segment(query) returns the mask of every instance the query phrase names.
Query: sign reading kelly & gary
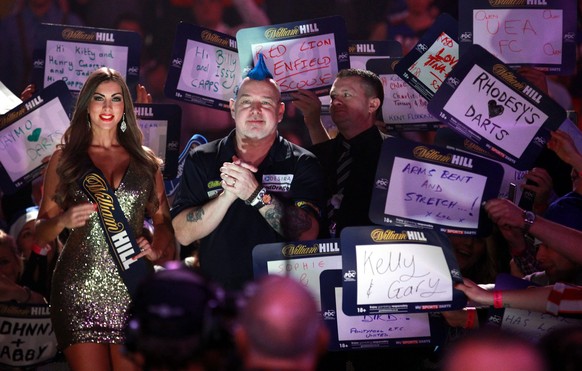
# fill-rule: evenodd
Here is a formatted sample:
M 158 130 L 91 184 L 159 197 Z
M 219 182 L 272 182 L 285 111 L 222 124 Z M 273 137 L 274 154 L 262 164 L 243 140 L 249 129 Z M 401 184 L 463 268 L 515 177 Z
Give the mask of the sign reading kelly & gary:
M 466 298 L 463 293 L 454 288 L 454 284 L 462 282 L 461 274 L 450 243 L 446 235 L 436 231 L 404 227 L 383 228 L 378 226 L 344 227 L 340 236 L 342 248 L 343 310 L 347 315 L 369 315 L 391 313 L 407 313 L 445 311 L 463 308 L 466 303 Z
M 458 63 L 428 105 L 429 112 L 458 132 L 500 158 L 505 162 L 520 170 L 529 170 L 545 146 L 550 135 L 550 131 L 556 130 L 566 118 L 566 113 L 561 106 L 540 90 L 479 45 L 472 45 L 468 51 L 461 57 Z

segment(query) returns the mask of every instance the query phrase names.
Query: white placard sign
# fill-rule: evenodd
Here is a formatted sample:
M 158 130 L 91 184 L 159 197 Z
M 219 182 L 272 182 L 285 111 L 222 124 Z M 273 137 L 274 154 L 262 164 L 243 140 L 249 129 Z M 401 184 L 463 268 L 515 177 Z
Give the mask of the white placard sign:
M 52 361 L 57 353 L 57 342 L 50 318 L 49 308 L 48 304 L 40 305 L 18 305 L 3 302 L 0 306 L 0 370 L 37 370 L 36 366 Z
M 395 157 L 392 172 L 390 186 L 388 190 L 384 211 L 387 214 L 414 219 L 418 219 L 435 224 L 446 224 L 451 227 L 477 229 L 478 225 L 480 204 L 487 180 L 486 176 L 465 171 L 400 157 Z
M 120 72 L 120 74 L 126 79 L 128 47 L 124 46 L 101 44 L 95 44 L 61 41 L 47 40 L 46 45 L 46 57 L 43 86 L 47 86 L 58 80 L 64 80 L 71 91 L 80 91 L 88 76 L 95 70 L 103 66 L 106 66 Z
M 355 245 L 358 278 L 357 285 L 357 305 L 365 305 L 383 303 L 421 303 L 443 301 L 452 301 L 453 297 L 452 288 L 453 284 L 447 262 L 441 248 L 429 245 L 409 243 L 404 245 L 396 244 Z
M 397 74 L 390 74 L 388 75 L 381 75 L 381 79 L 384 87 L 385 97 L 382 108 L 383 121 L 390 124 L 403 123 L 421 123 L 435 121 L 437 120 L 427 111 L 428 101 L 405 82 Z
M 543 111 L 478 65 L 474 65 L 445 105 L 444 109 L 461 120 L 469 127 L 480 135 L 502 148 L 515 157 L 521 156 L 548 117 Z
M 261 54 L 268 69 L 279 86 L 282 94 L 282 101 L 292 100 L 291 93 L 301 89 L 312 90 L 318 97 L 327 94 L 339 70 L 349 67 L 349 58 L 347 40 L 347 32 L 344 19 L 339 16 L 322 18 L 251 28 L 244 28 L 238 31 L 236 35 L 240 61 L 244 76 L 256 65 Z
M 348 316 L 341 310 L 342 306 L 342 287 L 335 287 L 335 296 L 337 308 L 337 318 L 338 340 L 343 341 L 371 340 L 390 339 L 398 339 L 427 337 L 431 337 L 430 325 L 428 313 L 384 314 L 377 314 L 358 316 Z
M 502 321 L 501 328 L 522 335 L 535 342 L 553 330 L 563 327 L 572 326 L 578 326 L 582 325 L 582 320 L 577 318 L 570 318 L 559 316 L 555 316 L 551 314 L 531 311 L 511 308 L 505 308 Z
M 265 56 L 265 62 L 279 85 L 282 92 L 295 91 L 299 89 L 310 89 L 322 86 L 331 85 L 338 70 L 337 60 L 332 57 L 336 55 L 335 34 L 321 34 L 300 39 L 284 40 L 269 43 L 251 44 L 254 61 L 256 65 L 260 52 Z
M 321 301 L 320 274 L 324 271 L 332 269 L 341 269 L 342 265 L 342 260 L 339 240 L 335 239 L 324 239 L 322 240 L 278 243 L 262 244 L 255 246 L 252 253 L 253 259 L 253 270 L 255 279 L 269 274 L 287 276 L 293 278 L 307 288 L 313 295 L 317 303 L 318 308 L 321 308 Z
M 230 50 L 194 40 L 187 40 L 183 65 L 177 87 L 180 90 L 192 93 L 202 94 L 221 101 L 227 101 L 234 96 L 233 91 L 240 78 L 240 68 L 238 64 L 238 56 L 236 52 Z
M 408 70 L 429 89 L 434 93 L 438 90 L 440 86 L 448 74 L 457 63 L 459 59 L 459 48 L 457 42 L 450 36 L 443 32 L 427 50 L 422 55 L 415 63 L 410 66 Z
M 317 303 L 317 307 L 321 308 L 320 297 L 320 286 L 319 275 L 323 270 L 336 269 L 341 269 L 342 265 L 341 260 L 341 256 L 335 255 L 333 256 L 320 256 L 308 258 L 307 257 L 295 259 L 270 261 L 267 262 L 267 270 L 268 274 L 282 275 L 292 277 L 302 284 L 311 291 Z
M 42 165 L 43 158 L 51 155 L 59 144 L 69 122 L 68 115 L 57 97 L 43 104 L 42 109 L 32 111 L 6 128 L 0 131 L 0 161 L 11 180 L 15 181 Z
M 521 9 L 473 9 L 473 42 L 482 46 L 506 64 L 519 64 L 528 61 L 532 63 L 558 65 L 562 63 L 562 39 L 564 18 L 562 9 L 529 9 L 525 11 Z
M 168 120 L 151 120 L 139 119 L 138 124 L 143 135 L 143 143 L 147 143 L 147 145 L 159 158 L 164 159 L 166 155 L 167 142 L 168 124 Z

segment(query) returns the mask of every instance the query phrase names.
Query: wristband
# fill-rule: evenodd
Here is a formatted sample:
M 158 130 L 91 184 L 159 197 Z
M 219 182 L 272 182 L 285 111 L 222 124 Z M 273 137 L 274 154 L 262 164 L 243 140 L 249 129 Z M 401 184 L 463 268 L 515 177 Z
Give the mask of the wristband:
M 256 198 L 251 204 L 255 209 L 259 210 L 263 207 L 272 204 L 272 199 L 271 195 L 267 193 L 267 191 L 263 186 L 259 192 L 256 197 Z
M 470 308 L 466 308 L 467 315 L 466 322 L 464 328 L 467 329 L 471 329 L 474 327 L 476 318 L 477 318 L 477 312 L 476 308 L 472 307 L 468 307 Z
M 255 201 L 256 198 L 262 188 L 262 186 L 260 183 L 255 190 L 250 196 L 249 198 L 245 200 L 245 204 L 250 205 L 252 205 L 253 201 Z
M 494 308 L 499 309 L 503 308 L 504 307 L 503 304 L 502 291 L 498 290 L 494 290 L 493 293 L 493 304 Z
M 524 223 L 522 229 L 523 233 L 526 234 L 528 233 L 530 228 L 533 224 L 536 218 L 536 214 L 531 211 L 523 211 L 522 216 L 524 219 Z

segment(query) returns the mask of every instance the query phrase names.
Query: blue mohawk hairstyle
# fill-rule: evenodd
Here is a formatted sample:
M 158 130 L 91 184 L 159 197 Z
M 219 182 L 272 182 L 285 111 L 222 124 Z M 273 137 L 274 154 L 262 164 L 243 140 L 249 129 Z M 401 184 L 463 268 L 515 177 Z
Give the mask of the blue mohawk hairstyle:
M 272 79 L 274 77 L 273 76 L 266 66 L 263 55 L 262 53 L 259 53 L 258 57 L 258 61 L 254 68 L 249 71 L 247 75 L 250 79 L 262 81 L 260 80 L 264 80 L 268 78 Z

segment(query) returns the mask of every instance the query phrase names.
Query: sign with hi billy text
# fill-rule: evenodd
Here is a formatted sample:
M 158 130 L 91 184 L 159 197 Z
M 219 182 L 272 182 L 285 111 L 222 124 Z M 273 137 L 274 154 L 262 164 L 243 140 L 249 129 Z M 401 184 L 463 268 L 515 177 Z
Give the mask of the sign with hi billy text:
M 229 100 L 235 96 L 235 91 L 240 81 L 240 71 L 236 40 L 231 36 L 209 29 L 186 23 L 180 23 L 177 28 L 170 66 L 164 92 L 167 97 L 195 104 L 229 111 Z

